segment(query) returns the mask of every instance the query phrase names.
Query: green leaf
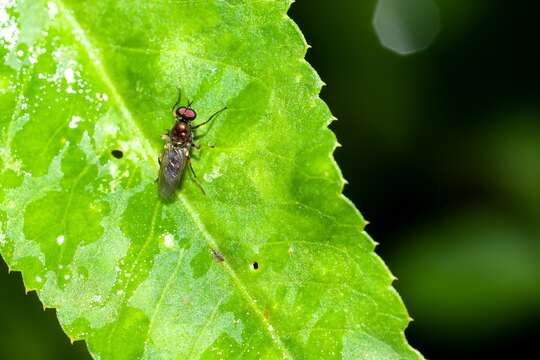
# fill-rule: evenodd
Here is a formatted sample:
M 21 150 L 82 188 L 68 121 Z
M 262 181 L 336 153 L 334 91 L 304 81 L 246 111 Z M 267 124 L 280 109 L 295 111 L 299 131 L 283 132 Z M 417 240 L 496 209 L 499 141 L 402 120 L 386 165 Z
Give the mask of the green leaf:
M 6 0 L 0 6 L 1 162 L 0 189 L 1 253 L 12 270 L 21 270 L 27 290 L 36 290 L 45 306 L 56 308 L 60 322 L 71 339 L 85 339 L 92 354 L 99 359 L 294 358 L 398 359 L 422 357 L 407 344 L 402 331 L 410 320 L 400 298 L 391 285 L 393 277 L 373 251 L 375 244 L 363 230 L 365 222 L 350 202 L 341 195 L 344 181 L 331 155 L 338 143 L 327 126 L 333 117 L 318 95 L 323 82 L 303 59 L 308 47 L 296 25 L 286 16 L 290 1 L 209 0 L 205 1 L 75 1 Z M 158 156 L 163 146 L 161 134 L 174 123 L 170 113 L 178 85 L 193 100 L 200 122 L 225 105 L 230 108 L 210 125 L 199 129 L 200 143 L 216 145 L 194 152 L 193 166 L 208 195 L 204 196 L 187 173 L 176 200 L 165 204 L 157 195 Z M 121 150 L 125 156 L 117 160 L 110 151 Z M 224 262 L 214 257 L 213 250 L 223 253 Z

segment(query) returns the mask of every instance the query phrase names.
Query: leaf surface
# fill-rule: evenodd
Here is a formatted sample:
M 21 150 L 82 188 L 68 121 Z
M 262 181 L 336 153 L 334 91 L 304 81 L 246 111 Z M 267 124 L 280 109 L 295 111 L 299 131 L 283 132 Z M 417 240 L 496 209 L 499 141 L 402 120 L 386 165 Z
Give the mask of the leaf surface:
M 365 222 L 351 203 L 341 195 L 344 181 L 331 155 L 338 142 L 327 126 L 333 117 L 318 95 L 323 82 L 303 59 L 308 46 L 294 23 L 287 16 L 289 1 L 162 1 L 1 0 L 0 5 L 0 163 L 0 252 L 12 270 L 21 270 L 27 290 L 36 290 L 45 306 L 56 308 L 61 324 L 71 339 L 85 339 L 93 356 L 100 359 L 297 358 L 393 359 L 421 357 L 406 342 L 402 332 L 410 320 L 400 298 L 391 286 L 393 278 L 374 251 L 375 244 L 363 230 Z M 216 146 L 193 151 L 193 166 L 208 195 L 204 196 L 188 173 L 174 202 L 162 202 L 157 193 L 158 156 L 163 146 L 161 135 L 174 123 L 170 113 L 178 85 L 193 102 L 200 122 L 227 104 L 228 110 L 213 122 L 197 130 L 198 143 Z M 123 151 L 120 159 L 112 155 L 113 150 Z

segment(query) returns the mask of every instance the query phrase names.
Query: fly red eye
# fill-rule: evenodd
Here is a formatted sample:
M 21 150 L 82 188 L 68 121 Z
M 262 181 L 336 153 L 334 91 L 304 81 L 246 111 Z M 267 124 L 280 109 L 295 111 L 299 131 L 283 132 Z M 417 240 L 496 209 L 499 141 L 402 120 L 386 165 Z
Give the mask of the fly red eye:
M 196 118 L 196 114 L 194 110 L 187 108 L 184 113 L 183 116 L 184 119 L 189 120 L 194 120 Z
M 184 115 L 187 109 L 186 107 L 179 107 L 176 111 L 176 116 L 182 118 Z
M 176 110 L 176 116 L 185 120 L 186 120 L 190 121 L 195 119 L 196 117 L 196 113 L 193 109 L 184 107 L 181 107 Z

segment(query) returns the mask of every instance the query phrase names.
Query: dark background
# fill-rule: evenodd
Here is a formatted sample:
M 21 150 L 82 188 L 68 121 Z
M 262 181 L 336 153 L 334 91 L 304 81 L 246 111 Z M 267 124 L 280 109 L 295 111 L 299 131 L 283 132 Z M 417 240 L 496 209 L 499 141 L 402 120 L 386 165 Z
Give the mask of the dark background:
M 516 357 L 518 351 L 535 351 L 535 331 L 540 319 L 540 110 L 538 18 L 540 7 L 534 1 L 470 0 L 435 0 L 440 16 L 440 31 L 427 49 L 407 56 L 401 56 L 383 47 L 372 25 L 376 0 L 340 0 L 332 1 L 304 0 L 293 4 L 290 14 L 300 27 L 312 48 L 306 56 L 327 84 L 321 95 L 339 120 L 331 125 L 343 147 L 334 154 L 349 184 L 344 191 L 371 223 L 367 229 L 380 246 L 376 249 L 399 279 L 395 284 L 415 320 L 406 331 L 409 342 L 429 359 Z M 84 343 L 72 345 L 60 329 L 53 310 L 44 312 L 34 292 L 25 297 L 20 274 L 8 274 L 4 263 L 0 261 L 0 286 L 2 290 L 0 318 L 0 359 L 88 359 Z

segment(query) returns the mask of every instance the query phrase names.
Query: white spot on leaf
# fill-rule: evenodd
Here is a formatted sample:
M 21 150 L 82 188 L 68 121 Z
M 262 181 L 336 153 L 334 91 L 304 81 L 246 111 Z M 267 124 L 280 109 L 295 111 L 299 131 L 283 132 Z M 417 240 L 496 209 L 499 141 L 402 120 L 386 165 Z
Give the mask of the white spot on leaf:
M 64 72 L 64 77 L 69 85 L 74 82 L 75 82 L 75 75 L 73 69 L 69 68 L 66 68 Z
M 174 245 L 174 239 L 173 235 L 167 233 L 163 235 L 163 242 L 164 246 L 168 248 L 172 248 Z
M 58 8 L 56 4 L 53 2 L 51 1 L 47 3 L 48 9 L 48 13 L 51 18 L 54 18 L 58 13 Z
M 204 174 L 204 176 L 203 177 L 206 182 L 211 182 L 215 179 L 216 179 L 223 175 L 222 174 L 219 167 L 215 167 L 208 173 Z
M 9 15 L 7 10 L 13 8 L 16 4 L 15 0 L 10 0 L 6 1 L 0 1 L 0 45 L 1 45 L 8 50 L 12 50 L 16 45 L 19 35 L 19 29 L 18 29 L 15 17 Z
M 68 127 L 73 129 L 78 127 L 78 123 L 82 120 L 80 116 L 74 115 L 71 120 Z

